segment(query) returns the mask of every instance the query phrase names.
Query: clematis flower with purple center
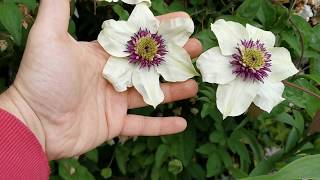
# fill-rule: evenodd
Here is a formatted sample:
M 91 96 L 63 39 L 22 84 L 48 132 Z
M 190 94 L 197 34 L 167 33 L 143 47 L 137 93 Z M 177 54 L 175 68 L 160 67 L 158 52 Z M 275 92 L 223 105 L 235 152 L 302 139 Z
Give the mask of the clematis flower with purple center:
M 160 87 L 160 74 L 166 81 L 173 82 L 185 81 L 197 75 L 198 74 L 193 65 L 190 56 L 183 47 L 186 43 L 194 30 L 194 26 L 193 21 L 189 18 L 177 18 L 160 22 L 153 14 L 148 7 L 149 3 L 143 2 L 137 4 L 127 21 L 122 21 L 108 20 L 103 23 L 102 28 L 103 28 L 98 37 L 98 41 L 103 48 L 111 55 L 106 64 L 103 71 L 103 76 L 112 84 L 116 91 L 121 92 L 126 91 L 128 87 L 134 87 L 143 97 L 146 103 L 155 107 L 164 100 L 164 95 Z
M 269 112 L 277 105 L 285 99 L 281 97 L 284 90 L 282 81 L 298 72 L 291 60 L 290 54 L 288 50 L 282 47 L 274 47 L 275 43 L 275 35 L 271 32 L 262 30 L 249 24 L 245 27 L 238 23 L 221 19 L 210 26 L 216 36 L 220 47 L 211 48 L 200 56 L 197 61 L 197 66 L 201 72 L 204 81 L 206 82 L 219 84 L 216 95 L 217 106 L 225 119 L 228 116 L 237 116 L 242 114 L 248 109 L 252 102 L 263 110 Z

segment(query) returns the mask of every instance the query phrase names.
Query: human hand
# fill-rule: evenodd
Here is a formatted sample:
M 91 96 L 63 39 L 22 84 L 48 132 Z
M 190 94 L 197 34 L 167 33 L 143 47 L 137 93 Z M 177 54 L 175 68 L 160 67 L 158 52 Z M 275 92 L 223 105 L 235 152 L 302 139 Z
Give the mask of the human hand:
M 16 78 L 13 84 L 0 98 L 0 106 L 20 118 L 32 130 L 39 140 L 49 159 L 60 159 L 80 155 L 119 135 L 126 136 L 155 136 L 175 133 L 183 131 L 186 127 L 186 121 L 179 117 L 146 117 L 127 114 L 128 109 L 146 106 L 141 96 L 135 89 L 131 88 L 127 92 L 119 93 L 103 78 L 102 73 L 103 68 L 109 56 L 97 42 L 78 42 L 67 33 L 70 9 L 68 0 L 42 0 L 40 6 L 37 19 L 30 33 L 22 61 Z M 169 102 L 188 98 L 194 96 L 197 92 L 197 84 L 193 79 L 182 83 L 165 83 L 161 85 L 165 95 L 165 102 Z M 202 50 L 200 42 L 191 38 L 185 46 L 192 58 L 198 56 Z M 186 13 L 171 13 L 157 18 L 162 21 L 177 17 L 186 17 Z

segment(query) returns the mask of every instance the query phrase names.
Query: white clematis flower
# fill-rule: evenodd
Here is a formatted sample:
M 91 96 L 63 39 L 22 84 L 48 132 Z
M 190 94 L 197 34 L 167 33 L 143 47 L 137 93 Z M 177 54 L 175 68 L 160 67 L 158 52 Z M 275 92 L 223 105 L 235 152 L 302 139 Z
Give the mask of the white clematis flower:
M 122 2 L 133 5 L 138 4 L 142 2 L 144 2 L 148 4 L 148 6 L 151 6 L 151 0 L 121 0 Z M 120 0 L 97 0 L 100 1 L 106 1 L 110 3 L 113 2 L 117 2 Z
M 274 107 L 284 100 L 282 94 L 284 90 L 284 86 L 281 81 L 297 73 L 298 72 L 291 60 L 290 52 L 285 48 L 274 47 L 275 43 L 275 35 L 271 32 L 265 31 L 248 24 L 245 27 L 238 23 L 220 19 L 210 26 L 216 36 L 220 47 L 215 47 L 207 51 L 200 56 L 197 61 L 197 66 L 201 71 L 204 81 L 206 82 L 219 84 L 216 95 L 218 109 L 222 113 L 224 118 L 228 116 L 237 116 L 242 114 L 248 109 L 252 102 L 263 110 L 270 112 Z
M 103 23 L 102 28 L 103 28 L 98 37 L 98 41 L 101 45 L 111 56 L 108 60 L 104 68 L 103 73 L 104 77 L 112 83 L 115 89 L 119 92 L 127 91 L 127 87 L 134 86 L 141 95 L 146 103 L 155 107 L 164 100 L 164 95 L 160 87 L 160 83 L 159 79 L 160 75 L 167 81 L 173 82 L 184 81 L 193 77 L 198 74 L 193 66 L 190 56 L 183 47 L 186 43 L 194 30 L 194 26 L 193 21 L 189 18 L 177 18 L 160 22 L 153 14 L 148 7 L 146 3 L 139 3 L 135 8 L 127 21 L 122 21 L 108 20 Z

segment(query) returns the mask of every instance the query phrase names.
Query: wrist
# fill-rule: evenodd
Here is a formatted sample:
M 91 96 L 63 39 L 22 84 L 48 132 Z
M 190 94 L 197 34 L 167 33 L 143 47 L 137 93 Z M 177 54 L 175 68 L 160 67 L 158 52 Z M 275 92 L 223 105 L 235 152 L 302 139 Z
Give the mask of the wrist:
M 11 87 L 0 95 L 0 108 L 1 108 L 6 111 L 17 117 L 21 122 L 25 124 L 27 128 L 29 128 L 36 137 L 41 145 L 44 151 L 45 151 L 45 133 L 40 120 L 39 119 L 32 109 L 14 86 L 11 86 Z

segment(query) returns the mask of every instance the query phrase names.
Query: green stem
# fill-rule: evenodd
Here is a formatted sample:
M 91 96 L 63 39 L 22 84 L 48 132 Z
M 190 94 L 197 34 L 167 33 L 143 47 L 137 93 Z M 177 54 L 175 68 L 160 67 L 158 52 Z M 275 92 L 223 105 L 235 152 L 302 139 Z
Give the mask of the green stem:
M 320 95 L 317 94 L 311 91 L 310 90 L 295 84 L 287 81 L 283 81 L 283 83 L 287 86 L 295 88 L 304 92 L 308 94 L 317 98 L 318 99 L 320 99 Z

